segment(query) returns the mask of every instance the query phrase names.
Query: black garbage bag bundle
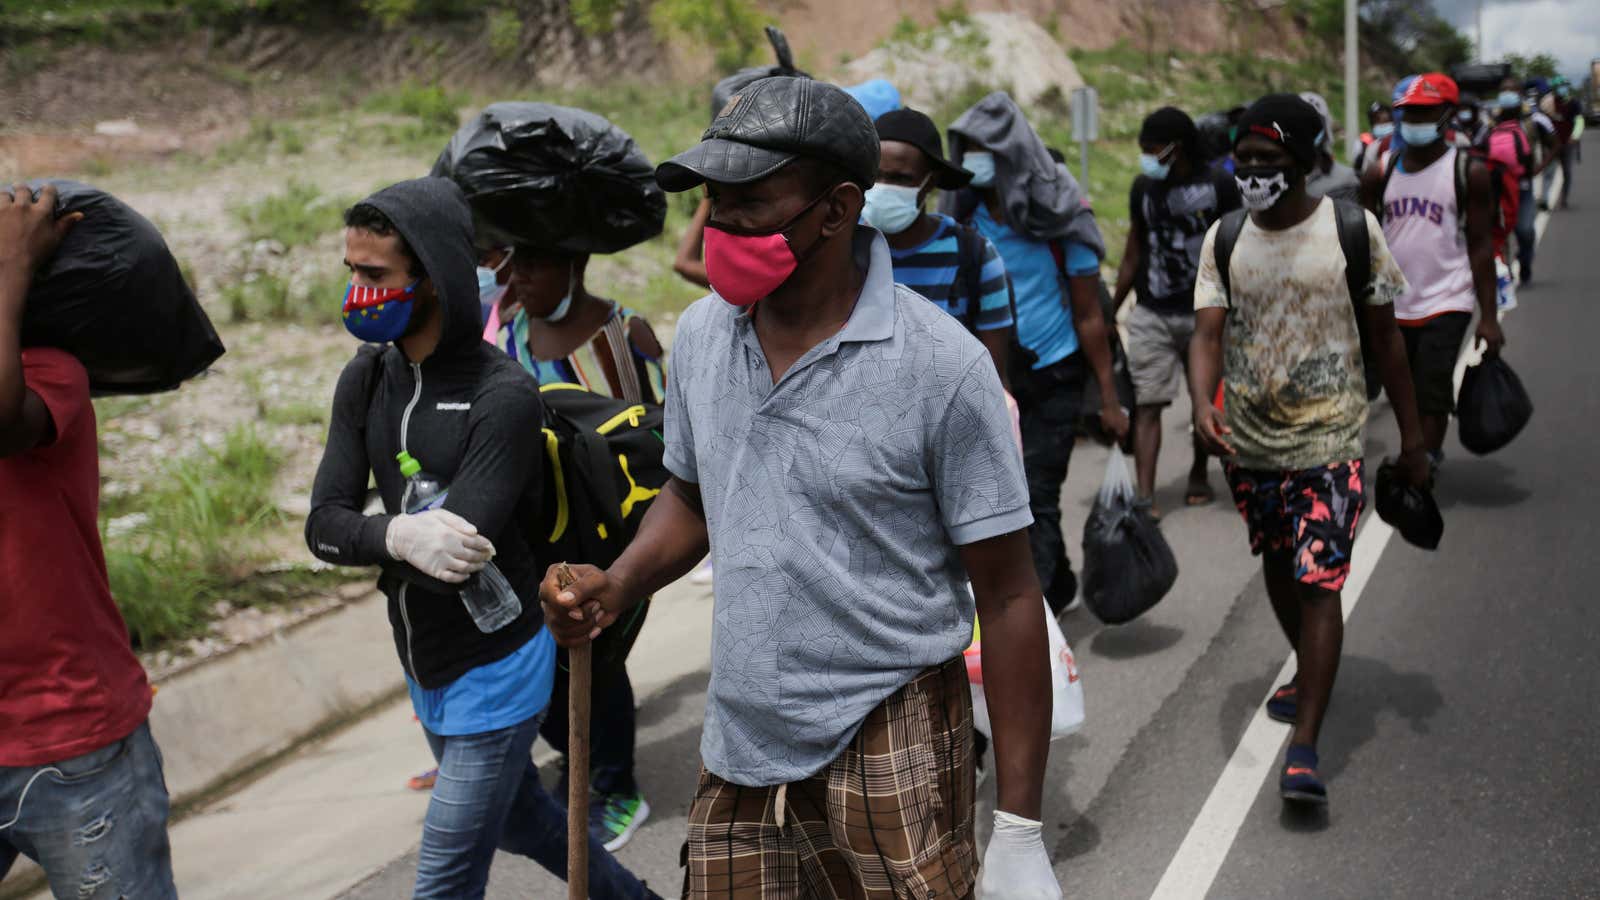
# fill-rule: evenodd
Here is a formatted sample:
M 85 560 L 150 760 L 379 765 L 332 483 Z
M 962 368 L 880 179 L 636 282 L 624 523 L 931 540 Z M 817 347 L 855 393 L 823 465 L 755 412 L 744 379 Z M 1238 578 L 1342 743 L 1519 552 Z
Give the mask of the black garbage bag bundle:
M 149 394 L 175 389 L 184 381 L 203 372 L 226 351 L 159 231 L 150 221 L 107 192 L 70 180 L 46 179 L 28 183 L 35 194 L 46 184 L 54 184 L 58 192 L 57 215 L 81 212 L 85 216 L 67 234 L 54 256 L 37 272 L 29 289 L 21 323 L 22 347 L 50 346 L 69 352 L 85 366 L 93 394 Z
M 1380 519 L 1394 527 L 1408 543 L 1426 550 L 1436 550 L 1441 540 L 1444 528 L 1443 517 L 1430 489 L 1410 485 L 1401 475 L 1395 462 L 1385 459 L 1379 468 L 1375 488 L 1375 504 Z
M 665 195 L 655 181 L 653 165 L 626 132 L 596 113 L 546 103 L 513 101 L 491 104 L 457 132 L 434 165 L 431 175 L 450 178 L 461 187 L 471 205 L 480 241 L 499 246 L 526 245 L 561 254 L 601 254 L 617 252 L 661 234 L 667 209 Z
M 1106 624 L 1128 623 L 1156 605 L 1174 585 L 1178 575 L 1177 561 L 1148 508 L 1135 503 L 1135 490 L 1121 451 L 1112 448 L 1105 479 L 1085 525 L 1083 542 L 1084 556 L 1083 597 L 1089 609 Z
M 1460 442 L 1471 452 L 1482 455 L 1494 452 L 1509 444 L 1521 431 L 1531 418 L 1533 407 L 1529 396 L 1518 377 L 1501 356 L 1495 356 L 1467 369 L 1462 380 L 1457 407 Z

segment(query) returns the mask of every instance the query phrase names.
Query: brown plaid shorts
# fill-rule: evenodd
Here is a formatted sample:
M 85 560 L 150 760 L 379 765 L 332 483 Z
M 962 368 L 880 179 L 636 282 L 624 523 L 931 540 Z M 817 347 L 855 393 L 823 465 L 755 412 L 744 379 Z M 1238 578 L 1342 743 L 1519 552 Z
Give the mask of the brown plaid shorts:
M 964 900 L 972 895 L 977 869 L 973 828 L 975 783 L 971 699 L 964 662 L 959 658 L 924 671 L 873 710 L 842 754 L 818 774 L 790 785 L 753 788 L 732 784 L 702 769 L 690 813 L 684 854 L 686 898 L 712 900 Z

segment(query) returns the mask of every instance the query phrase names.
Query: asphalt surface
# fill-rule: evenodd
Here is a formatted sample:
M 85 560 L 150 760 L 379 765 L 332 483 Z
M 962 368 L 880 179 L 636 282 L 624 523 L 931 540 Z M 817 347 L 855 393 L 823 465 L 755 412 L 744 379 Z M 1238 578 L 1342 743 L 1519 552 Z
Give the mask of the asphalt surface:
M 1600 817 L 1595 801 L 1600 775 L 1586 765 L 1600 741 L 1600 718 L 1594 711 L 1600 665 L 1599 563 L 1588 545 L 1600 494 L 1593 436 L 1600 432 L 1600 393 L 1592 388 L 1600 325 L 1591 257 L 1600 229 L 1600 168 L 1580 167 L 1571 211 L 1556 214 L 1540 247 L 1536 281 L 1507 320 L 1507 355 L 1535 400 L 1535 419 L 1512 446 L 1483 459 L 1451 442 L 1437 493 L 1447 521 L 1444 543 L 1431 554 L 1390 538 L 1347 624 L 1344 659 L 1320 750 L 1332 801 L 1325 815 L 1287 813 L 1276 793 L 1276 757 L 1237 830 L 1223 831 L 1225 855 L 1213 882 L 1181 885 L 1176 896 L 1223 898 L 1600 897 Z M 1062 622 L 1083 673 L 1089 717 L 1083 732 L 1053 746 L 1045 799 L 1046 841 L 1068 898 L 1150 898 L 1192 827 L 1287 655 L 1237 515 L 1227 502 L 1182 509 L 1186 417 L 1169 412 L 1158 501 L 1182 574 L 1166 601 L 1137 623 L 1108 629 L 1080 610 Z M 655 813 L 619 858 L 663 895 L 676 896 L 682 877 L 677 861 L 695 775 L 707 669 L 702 668 L 641 699 L 638 775 Z M 562 898 L 565 888 L 526 859 L 500 854 L 490 881 L 490 898 Z M 1063 502 L 1073 547 L 1106 462 L 1105 449 L 1079 446 Z M 343 896 L 354 900 L 408 896 L 416 862 L 413 851 Z M 1367 440 L 1370 461 L 1397 450 L 1392 415 L 1380 402 Z M 993 782 L 980 791 L 982 823 L 992 810 Z

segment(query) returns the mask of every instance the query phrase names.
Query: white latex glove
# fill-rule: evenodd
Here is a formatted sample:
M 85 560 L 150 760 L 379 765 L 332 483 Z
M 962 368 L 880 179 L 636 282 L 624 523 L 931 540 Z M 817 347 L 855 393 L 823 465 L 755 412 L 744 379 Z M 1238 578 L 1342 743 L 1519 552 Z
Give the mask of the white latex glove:
M 494 547 L 488 539 L 479 534 L 474 526 L 461 517 L 441 508 L 411 515 L 399 515 L 392 519 L 385 536 L 387 550 L 392 558 L 406 562 L 430 577 L 451 584 L 462 583 L 485 566 L 494 555 Z
M 981 895 L 984 900 L 1061 900 L 1063 894 L 1053 872 L 1042 838 L 1042 823 L 997 810 L 994 815 L 994 829 L 982 864 Z

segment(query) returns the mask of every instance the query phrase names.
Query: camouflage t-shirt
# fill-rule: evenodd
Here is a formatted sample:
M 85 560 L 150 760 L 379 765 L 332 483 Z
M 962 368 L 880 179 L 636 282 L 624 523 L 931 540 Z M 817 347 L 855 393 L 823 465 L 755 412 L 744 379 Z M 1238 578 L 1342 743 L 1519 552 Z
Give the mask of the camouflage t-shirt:
M 1218 308 L 1228 309 L 1224 346 L 1225 408 L 1238 463 L 1248 468 L 1296 470 L 1361 458 L 1361 432 L 1368 410 L 1357 323 L 1345 276 L 1345 262 L 1338 238 L 1333 202 L 1325 200 L 1309 218 L 1291 228 L 1269 232 L 1247 220 L 1230 260 L 1231 298 L 1224 293 L 1215 263 L 1216 225 L 1206 234 L 1195 291 L 1195 309 Z M 1390 304 L 1406 290 L 1405 276 L 1391 255 L 1377 220 L 1367 213 L 1373 276 L 1372 291 L 1364 301 L 1372 305 Z

